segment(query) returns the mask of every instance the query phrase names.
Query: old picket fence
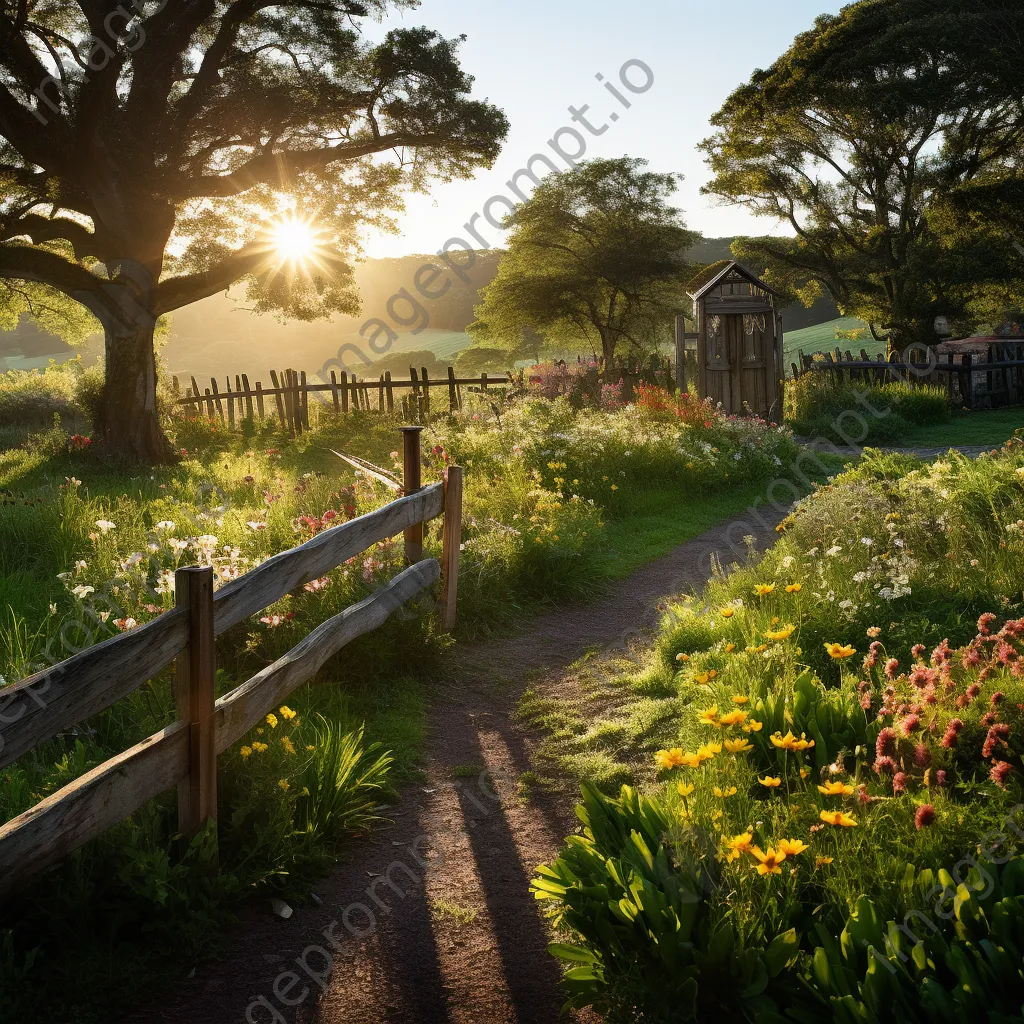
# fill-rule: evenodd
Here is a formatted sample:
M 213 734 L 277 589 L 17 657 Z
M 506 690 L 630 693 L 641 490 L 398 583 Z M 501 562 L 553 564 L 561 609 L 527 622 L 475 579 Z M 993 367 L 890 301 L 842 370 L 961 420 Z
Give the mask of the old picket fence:
M 301 546 L 282 552 L 214 593 L 212 568 L 182 568 L 176 571 L 176 607 L 144 625 L 105 641 L 2 691 L 5 731 L 0 749 L 0 769 L 116 703 L 175 661 L 174 684 L 178 721 L 102 764 L 0 827 L 0 903 L 10 897 L 31 879 L 126 818 L 156 796 L 177 785 L 179 832 L 190 837 L 217 814 L 217 756 L 242 738 L 345 645 L 382 625 L 392 613 L 442 578 L 441 615 L 445 629 L 454 626 L 462 515 L 462 469 L 449 466 L 443 482 L 420 488 L 418 429 L 406 430 L 406 452 L 418 461 L 406 461 L 405 495 L 375 511 L 321 533 Z M 288 653 L 229 692 L 215 700 L 216 637 L 375 544 L 404 532 L 408 567 L 378 591 L 321 624 Z M 444 515 L 442 559 L 422 559 L 423 523 Z
M 799 363 L 791 363 L 794 380 L 808 373 L 829 374 L 837 383 L 844 380 L 871 383 L 906 382 L 910 384 L 940 386 L 947 391 L 951 404 L 970 409 L 1013 405 L 1024 399 L 1024 341 L 1014 340 L 990 344 L 985 354 L 951 353 L 939 357 L 922 350 L 908 352 L 906 360 L 894 353 L 887 359 L 881 355 L 872 360 L 862 348 L 858 359 L 850 351 L 842 352 L 838 347 L 831 352 L 806 355 L 802 350 L 798 351 Z
M 478 377 L 458 377 L 449 365 L 446 377 L 431 379 L 426 368 L 411 368 L 409 380 L 394 380 L 390 370 L 376 379 L 360 379 L 355 373 L 331 371 L 329 382 L 310 382 L 305 371 L 289 369 L 269 372 L 273 387 L 265 388 L 260 380 L 252 387 L 246 374 L 227 375 L 223 387 L 212 377 L 209 386 L 202 389 L 194 376 L 190 377 L 186 393 L 175 403 L 192 415 L 218 419 L 232 429 L 246 419 L 262 421 L 273 415 L 294 437 L 309 429 L 309 394 L 329 394 L 330 402 L 324 402 L 322 407 L 339 417 L 356 411 L 399 412 L 406 420 L 423 421 L 432 413 L 431 389 L 447 388 L 449 412 L 459 411 L 463 405 L 463 388 L 486 394 L 490 388 L 507 384 L 509 379 L 482 374 Z M 173 387 L 176 394 L 182 394 L 178 377 L 173 377 Z

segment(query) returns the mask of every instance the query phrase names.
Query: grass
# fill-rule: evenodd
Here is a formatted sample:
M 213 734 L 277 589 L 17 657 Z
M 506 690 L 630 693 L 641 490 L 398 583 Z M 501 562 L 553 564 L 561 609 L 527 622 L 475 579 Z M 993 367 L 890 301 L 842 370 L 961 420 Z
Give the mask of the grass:
M 965 445 L 1000 445 L 1012 437 L 1015 431 L 1024 428 L 1024 406 L 1015 406 L 1009 408 L 963 413 L 956 416 L 950 423 L 925 426 L 912 426 L 902 444 L 915 447 L 935 447 Z

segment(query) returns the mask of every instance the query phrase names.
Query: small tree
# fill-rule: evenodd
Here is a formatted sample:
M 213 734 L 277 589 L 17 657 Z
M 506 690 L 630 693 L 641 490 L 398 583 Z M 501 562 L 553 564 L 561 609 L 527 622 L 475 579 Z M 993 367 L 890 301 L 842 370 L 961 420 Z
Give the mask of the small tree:
M 1019 58 L 1005 42 L 1020 35 L 1024 9 L 1005 0 L 863 0 L 834 15 L 823 15 L 768 71 L 759 71 L 731 96 L 712 121 L 719 131 L 702 144 L 715 175 L 704 191 L 787 225 L 793 237 L 742 239 L 733 249 L 739 259 L 767 268 L 767 279 L 810 304 L 826 288 L 845 314 L 861 317 L 895 346 L 934 341 L 932 325 L 938 313 L 965 322 L 980 290 L 1013 275 L 1014 250 L 988 235 L 954 236 L 939 230 L 930 215 L 935 201 L 1019 157 L 1024 139 L 1023 85 L 1011 70 Z
M 349 265 L 363 224 L 387 226 L 404 187 L 424 188 L 430 177 L 463 177 L 494 160 L 508 125 L 497 108 L 469 97 L 472 80 L 459 69 L 455 42 L 423 29 L 392 30 L 378 46 L 364 41 L 359 20 L 416 5 L 412 0 L 0 0 L 0 280 L 8 282 L 8 309 L 52 309 L 60 298 L 86 307 L 104 326 L 107 384 L 97 431 L 109 452 L 134 459 L 157 460 L 169 456 L 157 417 L 153 333 L 157 317 L 247 279 L 255 309 L 306 319 L 359 310 Z
M 599 348 L 608 365 L 623 346 L 641 349 L 661 323 L 690 306 L 682 288 L 690 273 L 685 255 L 699 237 L 683 227 L 680 211 L 668 204 L 680 176 L 647 171 L 644 159 L 621 158 L 586 161 L 563 173 L 545 178 L 532 196 L 505 219 L 511 234 L 495 280 L 485 290 L 468 333 L 482 346 L 499 346 L 516 358 L 539 332 L 547 346 L 568 341 Z

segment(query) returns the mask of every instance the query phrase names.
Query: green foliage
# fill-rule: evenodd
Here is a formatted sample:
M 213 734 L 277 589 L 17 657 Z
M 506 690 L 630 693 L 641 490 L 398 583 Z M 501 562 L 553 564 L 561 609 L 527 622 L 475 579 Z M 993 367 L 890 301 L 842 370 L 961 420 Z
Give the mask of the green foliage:
M 53 420 L 54 414 L 69 422 L 83 418 L 79 398 L 79 389 L 86 373 L 77 359 L 63 364 L 51 363 L 45 369 L 24 371 L 12 370 L 0 374 L 0 426 L 21 425 L 37 427 Z
M 968 1019 L 1000 1024 L 1019 1021 L 1024 989 L 1024 860 L 1014 859 L 1000 870 L 993 866 L 975 867 L 959 882 L 946 870 L 918 870 L 908 864 L 901 883 L 911 909 L 902 920 L 884 920 L 868 895 L 860 897 L 838 940 L 820 925 L 814 932 L 818 944 L 801 974 L 808 998 L 797 997 L 785 1017 L 764 1017 L 758 1024 L 778 1024 L 782 1019 L 803 1022 L 830 1020 L 837 1024 L 957 1024 Z
M 729 98 L 712 122 L 718 132 L 702 144 L 715 177 L 704 191 L 794 227 L 792 238 L 739 239 L 733 246 L 737 258 L 766 269 L 766 280 L 809 306 L 826 287 L 845 315 L 857 316 L 882 330 L 894 347 L 934 342 L 934 316 L 945 315 L 964 330 L 990 310 L 982 298 L 986 292 L 1020 292 L 1021 260 L 995 229 L 949 232 L 932 215 L 933 206 L 949 192 L 1002 173 L 1021 123 L 1019 91 L 1001 69 L 1012 64 L 1022 29 L 1021 13 L 998 0 L 901 0 L 885 3 L 864 0 L 818 18 L 768 70 L 759 70 Z
M 785 405 L 786 420 L 798 434 L 828 440 L 838 444 L 868 444 L 899 445 L 916 427 L 926 427 L 949 422 L 953 416 L 946 391 L 938 386 L 913 386 L 907 383 L 866 384 L 844 380 L 837 382 L 833 374 L 826 372 L 809 372 L 786 382 Z
M 658 327 L 689 306 L 682 289 L 688 276 L 685 254 L 697 237 L 683 227 L 679 211 L 668 204 L 677 183 L 677 175 L 646 171 L 646 161 L 633 158 L 584 161 L 570 170 L 545 178 L 530 197 L 506 218 L 511 234 L 494 282 L 485 288 L 475 323 L 468 328 L 475 344 L 507 351 L 514 360 L 537 346 L 536 334 L 550 351 L 565 345 L 599 348 L 608 364 L 624 348 L 650 351 Z
M 670 812 L 663 804 L 623 786 L 619 798 L 609 798 L 585 783 L 577 814 L 584 826 L 583 834 L 570 837 L 557 861 L 540 867 L 532 885 L 537 898 L 551 904 L 549 914 L 555 926 L 565 929 L 575 942 L 551 944 L 550 953 L 572 965 L 563 978 L 570 1007 L 594 1006 L 614 1021 L 686 1022 L 703 1020 L 712 1014 L 747 1014 L 774 1006 L 764 995 L 772 978 L 777 977 L 798 954 L 797 932 L 787 931 L 760 949 L 739 947 L 732 923 L 717 912 L 709 897 L 720 883 L 710 856 L 681 863 L 667 839 L 672 826 Z

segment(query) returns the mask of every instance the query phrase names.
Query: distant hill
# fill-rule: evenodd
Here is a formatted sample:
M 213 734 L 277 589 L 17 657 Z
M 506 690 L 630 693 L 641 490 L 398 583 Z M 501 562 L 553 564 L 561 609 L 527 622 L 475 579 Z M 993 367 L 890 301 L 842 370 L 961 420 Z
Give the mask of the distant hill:
M 872 338 L 865 322 L 855 318 L 838 318 L 832 321 L 795 331 L 787 331 L 784 340 L 784 364 L 788 370 L 790 362 L 797 362 L 797 353 L 800 349 L 807 355 L 834 350 L 837 346 L 844 352 L 848 350 L 858 355 L 862 347 L 871 358 L 885 353 L 887 346 L 885 341 L 879 342 Z M 865 330 L 864 336 L 857 342 L 835 340 L 836 329 L 845 331 L 856 330 Z
M 440 299 L 424 300 L 416 287 L 430 273 L 422 268 L 442 264 L 438 256 L 420 255 L 364 261 L 355 268 L 355 276 L 362 300 L 362 315 L 354 318 L 337 318 L 330 322 L 280 322 L 270 316 L 257 317 L 248 312 L 242 288 L 210 297 L 172 314 L 171 334 L 161 353 L 166 368 L 177 375 L 204 377 L 241 373 L 264 380 L 270 368 L 290 367 L 315 373 L 347 344 L 367 352 L 367 341 L 358 334 L 365 322 L 376 317 L 389 325 L 399 336 L 387 353 L 397 355 L 406 351 L 430 351 L 445 361 L 470 344 L 464 330 L 474 320 L 473 309 L 480 301 L 479 291 L 493 280 L 503 251 L 491 250 L 472 253 L 452 253 L 464 276 L 448 274 L 452 284 Z M 0 333 L 0 361 L 10 354 L 13 365 L 25 365 L 25 360 L 49 356 L 66 360 L 72 352 L 63 342 L 24 322 L 14 332 Z M 788 332 L 835 320 L 839 313 L 832 302 L 823 299 L 808 310 L 798 305 L 784 310 L 784 323 Z M 705 238 L 688 253 L 693 262 L 708 263 L 731 258 L 731 238 Z M 443 288 L 443 278 L 425 285 L 436 290 Z M 344 363 L 355 368 L 360 362 L 350 354 Z M 407 297 L 416 298 L 415 308 Z

